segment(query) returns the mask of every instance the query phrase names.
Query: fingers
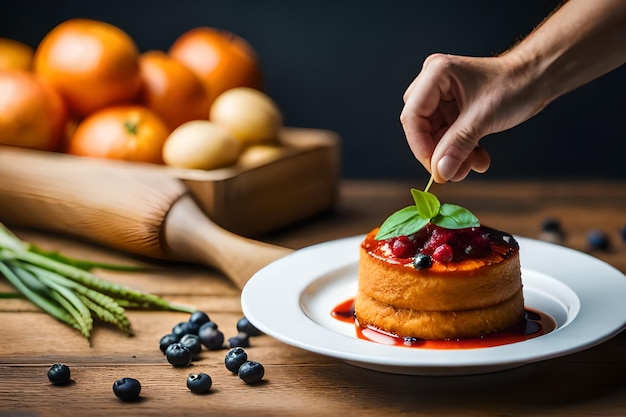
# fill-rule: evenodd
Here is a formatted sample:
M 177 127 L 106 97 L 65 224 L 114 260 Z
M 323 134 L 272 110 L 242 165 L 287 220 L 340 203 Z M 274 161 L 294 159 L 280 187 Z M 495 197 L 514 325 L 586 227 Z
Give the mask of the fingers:
M 466 178 L 470 171 L 474 171 L 480 173 L 486 172 L 490 165 L 490 157 L 487 151 L 482 146 L 477 146 L 470 154 L 467 159 L 463 162 L 453 175 L 449 179 L 449 181 L 456 182 L 460 181 Z
M 442 133 L 438 134 L 436 139 L 434 135 L 445 130 L 450 123 L 450 119 L 456 117 L 455 111 L 447 109 L 440 109 L 441 100 L 449 97 L 449 82 L 441 77 L 437 71 L 428 69 L 428 58 L 423 70 L 407 89 L 403 97 L 405 105 L 401 113 L 400 118 L 408 144 L 414 155 L 426 169 L 430 170 L 432 156 L 436 145 Z

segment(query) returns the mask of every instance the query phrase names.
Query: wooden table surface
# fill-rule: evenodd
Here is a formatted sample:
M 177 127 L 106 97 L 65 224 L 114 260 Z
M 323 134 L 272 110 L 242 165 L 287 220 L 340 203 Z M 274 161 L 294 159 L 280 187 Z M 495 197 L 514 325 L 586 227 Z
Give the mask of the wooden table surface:
M 395 375 L 358 368 L 338 360 L 292 347 L 266 336 L 255 337 L 247 351 L 250 359 L 263 363 L 266 372 L 263 384 L 246 385 L 223 366 L 225 351 L 203 351 L 200 359 L 187 368 L 172 368 L 158 348 L 159 339 L 177 323 L 188 318 L 186 313 L 129 311 L 129 316 L 137 335 L 131 338 L 101 325 L 94 332 L 92 347 L 75 331 L 45 315 L 25 300 L 5 299 L 0 302 L 0 416 L 181 416 L 204 415 L 226 416 L 299 415 L 377 416 L 381 415 L 464 416 L 626 416 L 626 332 L 585 351 L 507 371 L 473 376 L 435 377 Z M 587 231 L 600 228 L 609 234 L 614 250 L 606 253 L 591 253 L 626 273 L 626 246 L 619 232 L 626 223 L 626 182 L 499 182 L 483 180 L 436 186 L 432 190 L 444 201 L 457 203 L 471 209 L 485 224 L 526 237 L 537 238 L 544 218 L 556 217 L 568 235 L 564 245 L 585 251 Z M 295 249 L 321 242 L 366 233 L 392 212 L 411 203 L 409 187 L 422 184 L 371 182 L 342 182 L 336 209 L 260 239 Z M 207 268 L 158 263 L 152 272 L 128 273 L 97 271 L 100 276 L 206 311 L 228 338 L 236 333 L 235 324 L 242 315 L 238 290 L 221 273 Z M 20 237 L 48 249 L 56 249 L 73 256 L 106 261 L 136 263 L 137 259 L 96 246 L 36 231 L 15 230 Z M 130 375 L 143 383 L 140 402 L 122 403 L 112 393 L 112 381 Z M 209 395 L 193 395 L 184 385 L 189 372 L 206 372 L 214 379 Z M 69 386 L 54 387 L 45 376 L 50 365 L 59 361 L 71 367 L 73 381 Z M 0 278 L 0 292 L 13 291 L 6 281 Z

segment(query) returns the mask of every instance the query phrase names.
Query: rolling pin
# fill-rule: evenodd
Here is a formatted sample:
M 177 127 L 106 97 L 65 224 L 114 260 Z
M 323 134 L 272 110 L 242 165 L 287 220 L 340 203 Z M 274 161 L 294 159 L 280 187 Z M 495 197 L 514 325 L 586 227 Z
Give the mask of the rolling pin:
M 242 237 L 230 232 L 211 221 L 193 199 L 183 183 L 161 167 L 147 164 L 129 164 L 118 161 L 103 161 L 60 154 L 51 155 L 47 153 L 4 146 L 0 146 L 0 222 L 10 225 L 39 229 L 76 237 L 129 253 L 151 258 L 203 264 L 219 269 L 241 289 L 255 272 L 272 262 L 289 254 L 293 250 Z

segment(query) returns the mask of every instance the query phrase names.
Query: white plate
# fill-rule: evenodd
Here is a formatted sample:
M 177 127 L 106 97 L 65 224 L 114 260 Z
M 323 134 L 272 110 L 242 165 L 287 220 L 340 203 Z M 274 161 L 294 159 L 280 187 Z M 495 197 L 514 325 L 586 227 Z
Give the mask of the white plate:
M 519 237 L 523 281 L 526 306 L 550 315 L 556 320 L 557 328 L 550 333 L 528 340 L 501 346 L 473 349 L 439 350 L 386 345 L 358 338 L 354 326 L 331 317 L 331 311 L 339 304 L 355 296 L 357 287 L 357 267 L 360 243 L 363 235 L 329 242 L 299 250 L 267 266 L 253 276 L 242 291 L 243 314 L 261 331 L 285 343 L 310 351 L 336 358 L 360 367 L 392 373 L 419 375 L 457 375 L 483 373 L 508 369 L 576 352 L 598 344 L 619 333 L 626 326 L 626 279 L 622 272 L 591 256 L 563 247 L 539 241 Z

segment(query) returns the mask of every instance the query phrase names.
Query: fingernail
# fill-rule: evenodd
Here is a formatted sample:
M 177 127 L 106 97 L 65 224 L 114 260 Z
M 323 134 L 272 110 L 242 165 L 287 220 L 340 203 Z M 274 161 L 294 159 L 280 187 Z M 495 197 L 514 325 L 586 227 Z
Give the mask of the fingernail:
M 437 164 L 437 168 L 439 175 L 443 180 L 448 181 L 455 175 L 458 168 L 458 164 L 452 157 L 445 155 L 439 160 Z

